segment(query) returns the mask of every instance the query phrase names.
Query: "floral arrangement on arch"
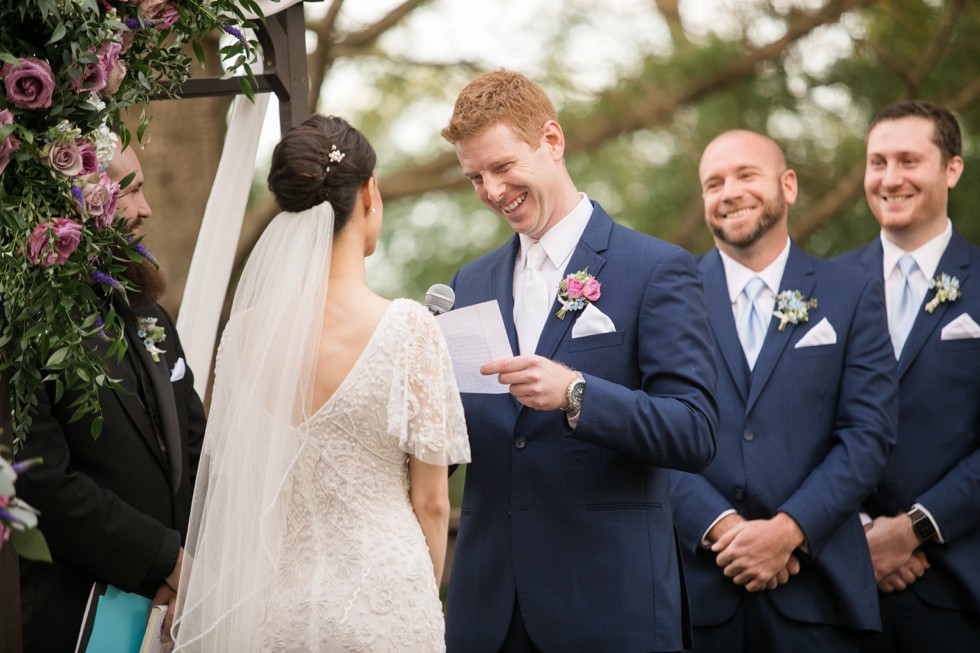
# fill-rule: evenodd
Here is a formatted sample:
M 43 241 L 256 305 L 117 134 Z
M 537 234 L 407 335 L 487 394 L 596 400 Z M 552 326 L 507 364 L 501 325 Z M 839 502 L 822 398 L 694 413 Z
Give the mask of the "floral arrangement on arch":
M 126 347 L 121 321 L 102 298 L 109 292 L 124 292 L 132 286 L 123 273 L 126 261 L 150 256 L 138 241 L 130 242 L 114 212 L 120 189 L 104 172 L 115 150 L 112 132 L 117 132 L 126 146 L 133 137 L 119 120 L 120 111 L 158 98 L 175 97 L 180 85 L 191 76 L 193 59 L 187 52 L 188 43 L 202 66 L 204 57 L 200 42 L 218 29 L 236 37 L 218 51 L 250 97 L 256 81 L 249 65 L 258 54 L 258 43 L 245 39 L 242 29 L 254 26 L 246 20 L 245 11 L 263 15 L 254 0 L 3 0 L 0 4 L 0 300 L 0 372 L 9 377 L 15 447 L 28 433 L 39 387 L 52 382 L 57 398 L 67 389 L 81 393 L 73 406 L 75 419 L 93 413 L 92 437 L 102 430 L 97 390 L 117 383 L 107 375 L 105 362 L 91 347 L 92 338 L 109 338 L 109 354 L 122 357 Z M 149 121 L 144 112 L 136 137 L 144 142 Z

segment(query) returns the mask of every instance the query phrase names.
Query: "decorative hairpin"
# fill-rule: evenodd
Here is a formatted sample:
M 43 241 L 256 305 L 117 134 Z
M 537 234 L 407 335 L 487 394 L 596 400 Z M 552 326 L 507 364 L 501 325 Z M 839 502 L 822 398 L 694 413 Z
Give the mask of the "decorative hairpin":
M 346 154 L 338 149 L 336 145 L 332 143 L 330 150 L 328 154 L 328 158 L 330 162 L 335 163 L 339 163 L 345 158 Z M 330 172 L 330 166 L 328 165 L 325 169 L 326 174 Z

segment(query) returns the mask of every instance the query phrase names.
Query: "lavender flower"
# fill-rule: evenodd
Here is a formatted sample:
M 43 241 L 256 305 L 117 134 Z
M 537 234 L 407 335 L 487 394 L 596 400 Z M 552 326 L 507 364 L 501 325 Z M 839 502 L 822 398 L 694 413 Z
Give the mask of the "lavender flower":
M 226 23 L 221 24 L 221 29 L 228 34 L 234 37 L 246 48 L 248 47 L 248 43 L 246 38 L 242 32 L 238 28 Z
M 71 194 L 78 204 L 82 213 L 84 214 L 86 210 L 86 205 L 83 192 L 81 188 L 73 185 L 71 188 Z
M 94 324 L 100 329 L 97 333 L 97 337 L 101 340 L 106 341 L 110 340 L 109 336 L 105 333 L 104 328 L 105 324 L 104 321 L 100 315 L 97 315 Z
M 107 285 L 118 291 L 125 292 L 123 286 L 118 281 L 106 274 L 93 268 L 90 271 L 91 278 L 100 284 Z
M 141 242 L 138 242 L 133 245 L 133 249 L 147 260 L 152 264 L 159 269 L 159 263 L 155 258 L 145 247 Z M 130 238 L 130 242 L 132 243 L 132 238 Z

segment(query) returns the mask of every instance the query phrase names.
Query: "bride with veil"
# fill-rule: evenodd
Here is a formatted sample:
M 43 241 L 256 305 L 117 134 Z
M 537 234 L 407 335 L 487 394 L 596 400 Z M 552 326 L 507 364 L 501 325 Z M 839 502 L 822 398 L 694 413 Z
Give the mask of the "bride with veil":
M 281 209 L 254 249 L 242 275 L 219 350 L 209 422 L 193 502 L 174 625 L 176 651 L 265 651 L 301 653 L 340 651 L 444 651 L 444 623 L 437 589 L 446 553 L 448 514 L 447 465 L 470 460 L 463 412 L 444 341 L 432 315 L 415 301 L 382 299 L 367 288 L 363 259 L 374 251 L 382 221 L 382 204 L 374 171 L 377 156 L 364 136 L 341 118 L 314 116 L 285 135 L 273 154 L 269 185 Z

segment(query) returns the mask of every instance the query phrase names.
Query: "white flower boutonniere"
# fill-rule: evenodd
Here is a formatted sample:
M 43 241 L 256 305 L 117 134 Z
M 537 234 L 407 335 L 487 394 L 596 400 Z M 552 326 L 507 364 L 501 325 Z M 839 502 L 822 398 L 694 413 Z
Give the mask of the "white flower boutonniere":
M 801 292 L 797 290 L 784 290 L 776 296 L 776 309 L 772 314 L 781 320 L 777 329 L 782 332 L 788 323 L 795 325 L 801 322 L 807 322 L 809 318 L 809 309 L 816 308 L 818 303 L 816 297 L 805 301 Z
M 555 314 L 560 319 L 564 319 L 567 312 L 584 309 L 588 303 L 597 301 L 601 295 L 600 284 L 593 275 L 588 274 L 588 267 L 586 269 L 567 276 L 559 283 L 558 292 L 558 300 L 563 307 Z
M 942 272 L 929 282 L 929 289 L 935 289 L 936 293 L 932 300 L 927 303 L 924 308 L 930 315 L 942 303 L 955 301 L 962 295 L 958 278 Z
M 166 336 L 163 326 L 157 326 L 157 318 L 145 317 L 138 317 L 136 321 L 137 335 L 141 338 L 146 349 L 151 355 L 155 363 L 160 361 L 159 355 L 166 351 L 157 347 L 157 344 L 165 340 Z

